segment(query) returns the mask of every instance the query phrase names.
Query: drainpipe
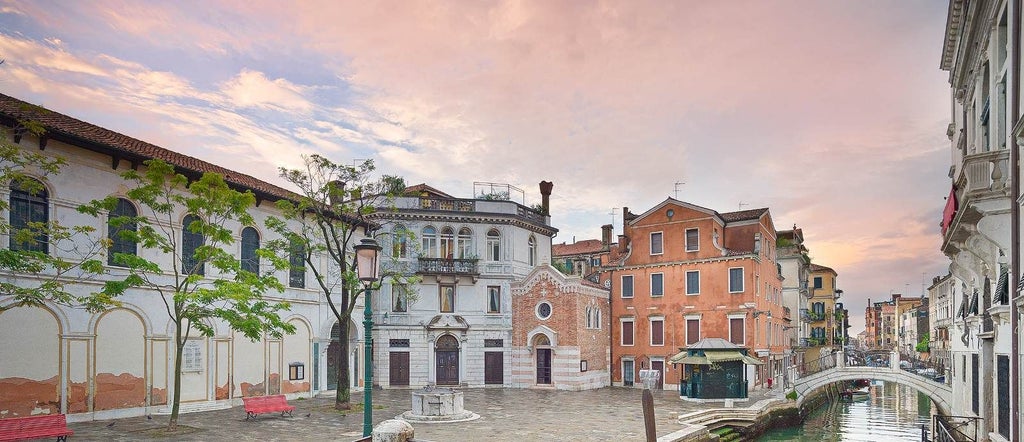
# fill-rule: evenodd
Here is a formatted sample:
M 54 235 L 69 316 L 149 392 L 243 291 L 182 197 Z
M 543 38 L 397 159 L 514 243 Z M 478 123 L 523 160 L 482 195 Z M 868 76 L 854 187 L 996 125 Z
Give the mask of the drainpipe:
M 1011 344 L 1010 403 L 1010 440 L 1020 440 L 1019 417 L 1019 380 L 1020 368 L 1018 328 L 1019 324 L 1017 303 L 1019 293 L 1016 287 L 1021 269 L 1020 262 L 1020 208 L 1018 202 L 1020 194 L 1020 175 L 1017 137 L 1015 133 L 1010 139 L 1011 197 L 1011 273 L 1013 279 L 1009 282 L 1011 286 L 1010 313 Z M 1009 84 L 1012 88 L 1011 101 L 1011 113 L 1015 127 L 1020 119 L 1020 100 L 1021 74 L 1020 70 L 1021 54 L 1021 13 L 1022 1 L 1009 2 L 1013 12 L 1013 33 L 1010 76 Z

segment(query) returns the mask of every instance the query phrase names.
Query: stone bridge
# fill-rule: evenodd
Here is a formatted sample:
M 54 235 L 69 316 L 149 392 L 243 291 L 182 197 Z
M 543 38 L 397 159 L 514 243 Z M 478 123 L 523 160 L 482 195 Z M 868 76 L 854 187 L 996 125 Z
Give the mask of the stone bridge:
M 808 374 L 798 378 L 793 382 L 792 387 L 797 393 L 797 402 L 800 406 L 804 400 L 816 391 L 836 382 L 864 379 L 871 379 L 897 383 L 903 385 L 909 386 L 926 395 L 935 403 L 941 414 L 950 414 L 952 399 L 952 388 L 947 382 L 952 381 L 948 376 L 940 381 L 915 373 L 900 369 L 899 354 L 893 353 L 887 365 L 877 366 L 848 366 L 844 358 L 837 358 L 841 353 L 835 353 L 823 362 L 831 368 L 824 368 L 812 374 Z

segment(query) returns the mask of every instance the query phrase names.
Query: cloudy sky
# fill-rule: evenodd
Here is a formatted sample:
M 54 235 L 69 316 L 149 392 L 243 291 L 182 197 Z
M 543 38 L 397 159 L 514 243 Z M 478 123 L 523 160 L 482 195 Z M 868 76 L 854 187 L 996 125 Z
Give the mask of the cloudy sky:
M 929 0 L 855 1 L 656 1 L 304 1 L 287 7 L 276 1 L 84 2 L 0 1 L 0 92 L 276 183 L 278 165 L 297 165 L 302 153 L 320 153 L 340 162 L 372 158 L 383 173 L 403 175 L 410 184 L 425 182 L 460 197 L 471 197 L 475 180 L 510 183 L 526 190 L 526 204 L 539 202 L 538 181 L 554 181 L 553 222 L 560 231 L 554 242 L 600 237 L 600 226 L 615 219 L 616 232 L 621 232 L 621 207 L 640 213 L 671 195 L 720 212 L 768 206 L 778 228 L 801 227 L 815 262 L 835 268 L 859 332 L 867 299 L 879 300 L 896 291 L 920 295 L 925 280 L 946 272 L 948 262 L 938 250 L 940 213 L 948 190 L 949 145 L 944 132 L 950 116 L 946 74 L 938 69 L 946 12 L 945 2 Z

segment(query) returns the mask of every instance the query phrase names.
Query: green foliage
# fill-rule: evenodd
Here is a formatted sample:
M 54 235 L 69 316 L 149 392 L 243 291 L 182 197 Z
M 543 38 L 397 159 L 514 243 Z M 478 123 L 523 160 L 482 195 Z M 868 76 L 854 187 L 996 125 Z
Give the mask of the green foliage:
M 212 321 L 222 321 L 251 340 L 259 340 L 265 334 L 276 337 L 295 331 L 293 326 L 281 320 L 280 312 L 288 310 L 288 302 L 270 302 L 263 297 L 270 291 L 282 292 L 283 286 L 273 274 L 281 262 L 273 260 L 265 273 L 255 274 L 241 269 L 239 261 L 230 250 L 238 225 L 250 225 L 254 222 L 249 210 L 256 202 L 251 192 L 242 193 L 230 188 L 219 174 L 207 173 L 192 181 L 161 160 L 148 160 L 142 172 L 131 170 L 121 175 L 131 186 L 126 195 L 143 209 L 137 217 L 112 217 L 110 222 L 115 225 L 134 224 L 137 230 L 124 229 L 118 233 L 122 238 L 137 242 L 139 249 L 138 255 L 116 254 L 117 264 L 126 268 L 127 274 L 123 279 L 107 281 L 101 290 L 103 295 L 115 298 L 134 288 L 145 288 L 157 292 L 163 300 L 169 318 L 175 325 L 175 343 L 176 349 L 173 404 L 170 428 L 176 427 L 179 401 L 182 349 L 193 332 L 208 337 L 213 335 Z M 86 204 L 80 211 L 98 216 L 113 209 L 118 199 L 111 197 Z M 182 229 L 201 234 L 203 239 L 191 257 L 183 257 Z M 170 267 L 164 268 L 146 256 L 172 256 Z M 186 226 L 177 227 L 184 213 L 194 215 L 197 219 Z M 208 279 L 200 274 L 207 273 L 218 277 Z
M 918 343 L 916 345 L 915 350 L 920 353 L 924 353 L 929 351 L 930 349 L 929 347 L 930 335 L 929 333 L 925 333 L 921 335 Z
M 787 238 L 778 238 L 776 242 L 776 246 L 779 248 L 787 247 L 793 245 L 793 241 Z
M 795 401 L 798 397 L 798 395 L 795 389 L 787 393 L 785 397 L 789 400 L 793 400 Z
M 41 306 L 48 302 L 66 305 L 81 306 L 94 313 L 117 303 L 115 299 L 102 295 L 75 293 L 66 289 L 71 284 L 92 278 L 106 270 L 98 259 L 106 244 L 93 236 L 95 229 L 90 226 L 65 226 L 52 214 L 46 222 L 29 222 L 20 227 L 12 225 L 8 216 L 0 217 L 0 234 L 8 236 L 11 244 L 22 246 L 0 249 L 0 272 L 24 276 L 20 278 L 0 280 L 0 293 L 14 301 L 0 307 L 0 311 L 19 306 Z M 9 133 L 0 132 L 0 182 L 32 195 L 38 195 L 47 190 L 41 181 L 57 173 L 67 164 L 64 158 L 47 155 L 42 152 L 23 148 L 9 141 Z M 15 130 L 28 135 L 41 136 L 45 132 L 42 125 L 30 119 L 22 119 Z M 23 109 L 27 114 L 45 113 L 45 109 L 30 107 Z M 0 211 L 9 211 L 9 200 L 0 200 Z M 29 249 L 42 248 L 46 252 Z

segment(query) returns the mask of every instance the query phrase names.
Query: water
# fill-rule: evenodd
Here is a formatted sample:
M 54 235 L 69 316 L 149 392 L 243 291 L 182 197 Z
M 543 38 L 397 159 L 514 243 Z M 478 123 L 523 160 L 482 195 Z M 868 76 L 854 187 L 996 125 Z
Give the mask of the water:
M 929 399 L 912 388 L 894 383 L 882 383 L 869 386 L 870 398 L 850 403 L 837 401 L 823 405 L 808 416 L 801 427 L 773 430 L 761 437 L 758 441 L 869 441 L 874 442 L 921 441 L 921 425 L 929 427 L 932 406 Z

